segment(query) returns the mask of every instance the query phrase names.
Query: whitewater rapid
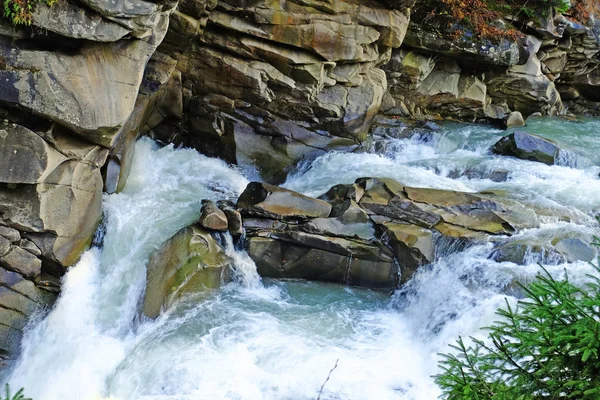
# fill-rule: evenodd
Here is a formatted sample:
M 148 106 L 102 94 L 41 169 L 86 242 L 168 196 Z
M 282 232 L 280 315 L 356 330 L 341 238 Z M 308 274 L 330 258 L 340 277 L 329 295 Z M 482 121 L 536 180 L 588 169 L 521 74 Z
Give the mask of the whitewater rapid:
M 530 282 L 540 270 L 533 257 L 526 266 L 490 260 L 493 243 L 461 249 L 443 248 L 436 263 L 420 271 L 407 286 L 393 294 L 323 283 L 260 280 L 249 257 L 229 244 L 226 249 L 235 260 L 237 280 L 209 298 L 186 298 L 155 321 L 141 320 L 138 313 L 145 282 L 145 264 L 152 250 L 198 216 L 201 199 L 235 199 L 249 181 L 240 170 L 190 150 L 160 148 L 145 138 L 136 144 L 136 153 L 128 184 L 122 193 L 104 197 L 105 233 L 102 248 L 91 248 L 64 277 L 62 293 L 52 312 L 32 324 L 24 339 L 22 355 L 7 378 L 13 388 L 24 387 L 26 395 L 36 400 L 117 399 L 121 400 L 316 399 L 323 382 L 337 361 L 320 399 L 434 400 L 440 393 L 434 382 L 440 352 L 446 352 L 458 335 L 481 335 L 479 328 L 493 322 L 496 307 L 517 302 L 515 281 Z M 351 182 L 362 176 L 392 177 L 408 185 L 468 191 L 494 191 L 514 198 L 546 214 L 540 228 L 521 232 L 511 239 L 550 238 L 557 234 L 589 240 L 598 228 L 593 216 L 600 210 L 599 145 L 592 137 L 600 125 L 597 120 L 579 124 L 542 120 L 529 126 L 584 155 L 577 167 L 551 166 L 489 155 L 487 148 L 506 132 L 478 126 L 452 125 L 431 139 L 390 139 L 378 145 L 379 152 L 329 153 L 300 167 L 284 185 L 310 195 L 320 195 L 334 184 Z M 556 277 L 564 276 L 566 269 L 574 282 L 583 283 L 594 270 L 585 262 L 545 266 Z M 495 170 L 507 171 L 506 182 L 494 182 L 484 176 Z

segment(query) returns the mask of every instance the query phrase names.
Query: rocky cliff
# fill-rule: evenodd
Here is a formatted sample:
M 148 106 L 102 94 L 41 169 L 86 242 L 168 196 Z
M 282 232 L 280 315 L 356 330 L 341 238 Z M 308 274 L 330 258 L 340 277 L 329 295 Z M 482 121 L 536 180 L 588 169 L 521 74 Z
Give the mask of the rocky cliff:
M 52 302 L 66 268 L 75 263 L 90 244 L 101 217 L 102 194 L 121 190 L 127 179 L 135 140 L 144 133 L 162 142 L 196 148 L 200 152 L 235 163 L 253 166 L 265 182 L 278 183 L 300 162 L 335 148 L 352 149 L 366 139 L 375 116 L 381 112 L 397 117 L 501 121 L 513 110 L 524 114 L 600 113 L 599 27 L 585 26 L 553 12 L 540 26 L 521 26 L 524 34 L 515 40 L 481 41 L 467 36 L 452 40 L 411 18 L 412 1 L 336 0 L 150 0 L 146 1 L 62 0 L 51 7 L 40 2 L 33 14 L 31 26 L 14 27 L 9 20 L 0 19 L 0 189 L 0 348 L 6 356 L 16 349 L 24 323 L 35 309 Z M 264 233 L 251 242 L 255 249 L 267 244 L 293 250 L 300 239 L 277 228 L 256 228 Z M 389 268 L 392 259 L 385 249 L 380 262 Z

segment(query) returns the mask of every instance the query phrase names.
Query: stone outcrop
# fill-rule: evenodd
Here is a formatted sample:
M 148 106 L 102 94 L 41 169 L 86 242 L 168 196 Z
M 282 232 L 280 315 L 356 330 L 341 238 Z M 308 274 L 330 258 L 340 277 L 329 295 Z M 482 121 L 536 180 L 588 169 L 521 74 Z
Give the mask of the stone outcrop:
M 388 61 L 391 49 L 401 46 L 408 26 L 408 12 L 388 8 L 376 2 L 343 0 L 334 2 L 258 1 L 250 3 L 226 0 L 210 2 L 206 1 L 182 2 L 172 16 L 170 29 L 159 51 L 177 60 L 177 69 L 182 74 L 184 120 L 175 120 L 154 130 L 151 135 L 157 139 L 193 147 L 206 154 L 221 157 L 234 163 L 255 165 L 266 181 L 282 181 L 289 170 L 301 159 L 321 154 L 332 148 L 354 146 L 366 138 L 371 122 L 379 110 L 387 85 L 385 74 L 380 67 Z
M 515 202 L 504 202 L 492 194 L 477 194 L 409 187 L 390 179 L 361 178 L 351 185 L 336 185 L 318 199 L 311 198 L 290 190 L 259 182 L 251 182 L 237 200 L 237 209 L 242 217 L 247 251 L 256 264 L 261 276 L 276 278 L 298 278 L 336 282 L 373 288 L 392 289 L 409 280 L 419 267 L 432 263 L 448 241 L 463 245 L 475 242 L 485 242 L 498 235 L 509 236 L 517 230 L 539 226 L 536 214 Z
M 586 160 L 570 150 L 561 148 L 553 141 L 540 136 L 521 131 L 515 131 L 515 132 L 500 139 L 497 143 L 492 146 L 491 150 L 493 154 L 515 157 L 521 159 L 543 163 L 549 165 L 557 165 L 574 167 L 581 163 L 585 164 Z
M 459 37 L 441 34 L 445 28 L 436 27 L 436 19 L 426 18 L 427 22 L 417 23 L 414 19 L 410 24 L 403 45 L 392 52 L 391 61 L 385 66 L 391 98 L 385 104 L 384 111 L 392 111 L 396 114 L 414 118 L 448 118 L 472 121 L 479 120 L 493 121 L 500 124 L 508 118 L 510 112 L 518 111 L 525 117 L 538 112 L 548 115 L 563 115 L 566 111 L 566 106 L 574 112 L 599 114 L 600 110 L 598 93 L 600 43 L 596 27 L 582 25 L 559 14 L 544 19 L 543 27 L 507 16 L 503 24 L 507 27 L 522 29 L 524 37 L 492 41 L 476 39 L 466 27 L 460 27 L 465 31 Z
M 147 282 L 143 308 L 144 315 L 151 318 L 156 318 L 162 309 L 167 308 L 184 295 L 219 288 L 222 282 L 227 282 L 230 278 L 230 268 L 231 261 L 223 249 L 209 232 L 196 225 L 193 225 L 182 229 L 153 253 L 147 265 Z
M 159 123 L 170 111 L 164 111 L 164 100 L 171 92 L 169 82 L 176 80 L 175 65 L 166 57 L 161 58 L 154 53 L 167 31 L 170 13 L 175 4 L 167 1 L 108 2 L 107 1 L 65 2 L 51 8 L 43 2 L 38 3 L 32 18 L 32 27 L 14 26 L 6 19 L 0 19 L 0 175 L 0 312 L 4 314 L 0 324 L 0 354 L 9 359 L 18 349 L 20 335 L 28 316 L 36 310 L 52 303 L 66 268 L 77 262 L 81 254 L 90 244 L 101 218 L 103 189 L 112 192 L 123 188 L 132 154 L 132 145 L 139 134 Z

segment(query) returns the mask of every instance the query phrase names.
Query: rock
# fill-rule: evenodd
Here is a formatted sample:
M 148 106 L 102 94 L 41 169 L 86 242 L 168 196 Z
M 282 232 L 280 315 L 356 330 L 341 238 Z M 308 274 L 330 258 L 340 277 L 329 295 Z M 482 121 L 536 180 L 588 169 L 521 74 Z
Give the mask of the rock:
M 0 226 L 0 236 L 6 238 L 9 242 L 14 243 L 19 241 L 21 237 L 19 231 L 15 229 L 4 226 Z
M 0 38 L 0 51 L 3 55 L 3 66 L 0 70 L 0 100 L 7 105 L 13 105 L 65 126 L 94 143 L 110 148 L 115 144 L 122 129 L 133 110 L 146 64 L 163 37 L 168 24 L 167 13 L 163 13 L 158 17 L 154 30 L 155 34 L 144 39 L 118 41 L 113 43 L 97 43 L 84 41 L 70 51 L 52 51 L 50 46 L 39 46 L 35 44 L 15 46 L 8 37 Z
M 383 223 L 384 231 L 384 235 L 388 238 L 390 245 L 394 251 L 397 260 L 400 266 L 400 282 L 405 283 L 411 278 L 420 266 L 432 263 L 435 259 L 433 236 L 432 231 L 414 225 L 410 225 L 394 223 Z
M 343 223 L 348 224 L 356 224 L 365 223 L 369 222 L 369 216 L 354 200 L 348 199 L 342 203 L 334 206 L 331 214 L 332 217 L 335 217 Z
M 339 184 L 341 185 L 336 185 L 331 188 L 325 193 L 317 198 L 324 200 L 332 204 L 337 205 L 346 201 L 347 200 L 351 200 L 355 202 L 359 202 L 364 194 L 364 189 L 358 185 L 354 184 L 349 185 Z
M 205 291 L 207 289 L 219 288 L 222 282 L 227 282 L 230 276 L 230 270 L 231 260 L 226 256 L 225 252 L 208 232 L 196 226 L 191 226 L 182 229 L 166 242 L 151 256 L 147 266 L 148 271 L 143 310 L 144 315 L 151 318 L 156 318 L 163 308 L 167 308 L 180 298 L 186 294 Z
M 393 48 L 400 47 L 408 26 L 408 11 L 387 8 L 376 2 L 342 0 L 332 3 L 299 2 L 286 0 L 276 4 L 265 0 L 258 0 L 243 6 L 218 3 L 182 4 L 172 16 L 169 31 L 161 50 L 178 61 L 177 68 L 191 89 L 184 94 L 185 113 L 178 141 L 185 146 L 193 147 L 207 155 L 222 157 L 233 163 L 255 165 L 262 179 L 271 183 L 283 182 L 288 172 L 300 161 L 318 156 L 331 149 L 353 147 L 366 139 L 371 123 L 381 107 L 387 88 L 387 79 L 381 67 L 387 62 Z M 222 80 L 224 70 L 229 79 Z
M 499 140 L 492 148 L 492 153 L 500 155 L 512 156 L 521 159 L 539 162 L 550 165 L 554 165 L 560 150 L 554 142 L 539 136 L 520 131 L 515 132 Z
M 590 262 L 594 261 L 596 254 L 594 250 L 590 245 L 579 238 L 565 238 L 552 241 L 552 244 L 557 251 L 564 255 L 569 263 L 580 261 Z
M 324 218 L 328 217 L 331 211 L 332 206 L 326 202 L 321 200 L 311 198 L 284 188 L 258 182 L 251 182 L 240 196 L 237 203 L 237 207 L 243 215 L 258 216 L 276 219 L 317 217 Z
M 242 217 L 240 212 L 230 207 L 222 209 L 227 218 L 228 224 L 229 233 L 235 236 L 239 236 L 243 235 L 243 222 Z
M 73 265 L 78 259 L 81 253 L 90 244 L 97 225 L 101 217 L 102 188 L 103 184 L 100 169 L 109 151 L 84 141 L 57 128 L 43 137 L 20 125 L 3 123 L 0 127 L 0 150 L 3 154 L 0 158 L 0 183 L 7 183 L 0 187 L 0 208 L 6 225 L 28 232 L 28 238 L 41 250 L 43 258 L 63 266 Z M 65 271 L 59 271 L 59 277 Z M 13 239 L 17 236 L 12 232 Z
M 6 268 L 19 273 L 28 278 L 34 278 L 40 274 L 42 265 L 41 260 L 34 255 L 18 246 L 12 246 L 7 253 L 0 257 L 0 265 Z
M 318 248 L 308 248 L 288 242 L 259 237 L 251 237 L 248 241 L 248 253 L 255 262 L 260 276 L 279 278 L 299 278 L 311 280 L 329 281 L 361 286 L 377 288 L 393 288 L 397 285 L 398 277 L 395 266 L 386 250 L 373 246 L 369 252 L 378 257 L 365 259 L 358 256 L 351 256 L 347 253 L 342 255 L 343 247 L 338 247 L 339 251 L 333 252 Z
M 209 230 L 224 231 L 228 231 L 228 219 L 225 213 L 217 207 L 217 206 L 213 201 L 207 200 L 203 200 L 202 205 L 201 214 L 198 221 L 201 226 Z
M 11 242 L 7 239 L 3 237 L 0 237 L 0 257 L 4 256 L 5 255 L 10 251 L 11 247 Z
M 404 45 L 413 49 L 421 49 L 430 54 L 435 54 L 442 55 L 476 63 L 490 64 L 505 67 L 518 64 L 521 60 L 521 48 L 518 43 L 503 39 L 499 45 L 495 46 L 490 46 L 485 43 L 474 43 L 472 38 L 465 35 L 457 40 L 446 36 L 442 36 L 437 32 L 428 30 L 426 26 L 417 24 L 414 20 L 410 24 L 405 38 Z
M 522 115 L 519 111 L 515 111 L 511 113 L 510 113 L 506 119 L 505 124 L 507 129 L 525 126 L 525 121 Z
M 352 238 L 368 240 L 370 239 L 374 239 L 374 231 L 372 225 L 369 223 L 343 223 L 340 219 L 332 218 L 315 218 L 304 224 L 299 228 L 307 232 L 327 236 L 331 236 Z
M 49 6 L 43 2 L 36 5 L 35 11 L 33 13 L 33 25 L 38 27 L 58 34 L 67 37 L 78 39 L 83 39 L 101 42 L 115 42 L 132 32 L 123 26 L 117 23 L 104 18 L 98 13 L 86 8 L 80 7 L 72 3 L 64 3 L 59 7 Z
M 279 220 L 260 218 L 247 217 L 243 219 L 243 225 L 248 235 L 258 235 L 265 231 L 271 232 L 272 231 L 280 231 L 285 230 L 289 225 Z
M 50 305 L 54 302 L 56 296 L 39 289 L 34 283 L 26 279 L 20 274 L 0 267 L 0 357 L 7 357 L 11 358 L 18 354 L 23 327 L 26 323 L 29 316 L 42 307 Z
M 543 264 L 557 265 L 566 262 L 565 256 L 551 246 L 537 241 L 524 239 L 525 240 L 510 241 L 497 245 L 489 257 L 498 262 L 511 262 L 520 265 L 526 265 L 538 263 Z
M 572 263 L 578 261 L 590 262 L 594 260 L 596 256 L 594 249 L 580 238 L 568 237 L 557 237 L 551 238 L 546 235 L 542 236 L 511 240 L 497 245 L 491 254 L 490 257 L 499 262 L 507 261 L 522 265 L 537 263 L 556 265 L 567 262 Z

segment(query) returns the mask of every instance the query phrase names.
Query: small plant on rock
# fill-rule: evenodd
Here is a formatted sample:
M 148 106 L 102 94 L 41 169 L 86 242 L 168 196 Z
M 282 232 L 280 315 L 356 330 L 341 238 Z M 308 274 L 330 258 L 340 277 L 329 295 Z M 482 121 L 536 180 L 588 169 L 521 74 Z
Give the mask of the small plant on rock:
M 502 318 L 489 327 L 489 343 L 472 338 L 473 346 L 467 346 L 461 337 L 453 347 L 456 353 L 444 354 L 440 365 L 443 372 L 435 378 L 443 393 L 443 399 L 490 400 L 600 399 L 600 278 L 590 275 L 591 283 L 581 289 L 567 279 L 560 281 L 554 280 L 546 270 L 531 285 L 522 287 L 526 297 L 514 308 L 507 303 L 507 307 L 496 312 Z M 600 242 L 596 237 L 594 245 L 599 246 Z M 594 266 L 600 273 L 600 267 Z
M 41 3 L 44 3 L 50 6 L 54 5 L 57 0 L 3 0 L 4 12 L 4 16 L 8 19 L 15 25 L 31 25 L 34 10 L 37 5 Z

